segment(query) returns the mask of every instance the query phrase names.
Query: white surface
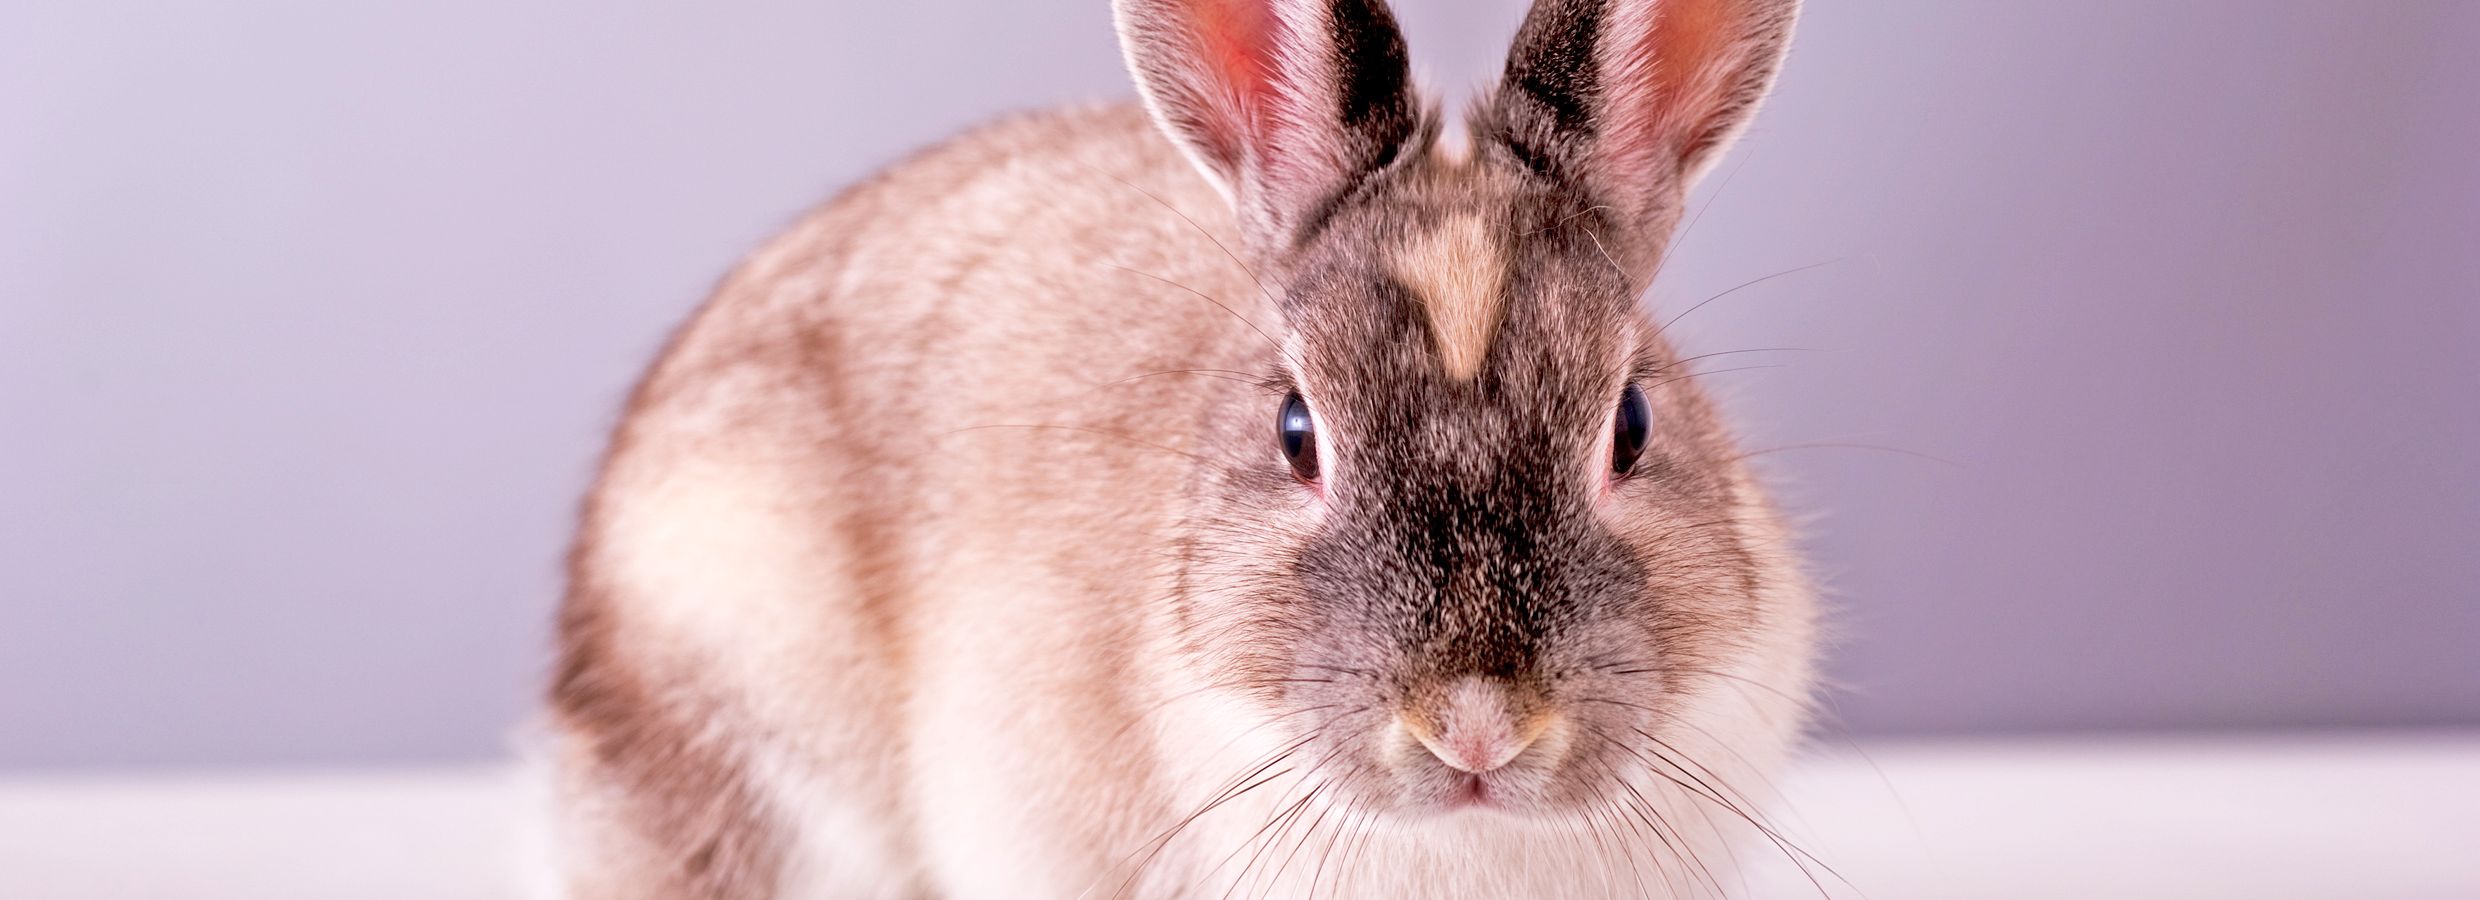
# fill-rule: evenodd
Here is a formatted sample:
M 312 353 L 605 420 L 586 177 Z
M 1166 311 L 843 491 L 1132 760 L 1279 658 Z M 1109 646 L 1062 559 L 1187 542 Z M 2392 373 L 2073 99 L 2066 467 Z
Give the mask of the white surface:
M 2214 739 L 1870 744 L 1862 751 L 1825 751 L 1781 783 L 1788 804 L 1775 818 L 1850 883 L 1819 873 L 1834 896 L 1889 900 L 2089 898 L 2329 898 L 2430 900 L 2480 896 L 2480 734 L 2306 740 Z M 522 790 L 506 768 L 297 775 L 78 777 L 0 781 L 0 898 L 71 900 L 194 898 L 427 898 L 513 898 L 522 895 Z M 1794 872 L 1755 875 L 1758 897 L 1815 897 L 1818 890 Z
M 1800 843 L 1854 884 L 1834 893 L 1877 900 L 2107 898 L 2355 898 L 2359 900 L 2473 900 L 2480 897 L 2480 734 L 2298 740 L 2168 739 L 2079 742 L 1875 745 L 1815 760 L 1786 781 L 1787 825 L 1811 836 Z M 1764 896 L 1816 896 L 1816 888 L 1797 878 L 1769 880 Z

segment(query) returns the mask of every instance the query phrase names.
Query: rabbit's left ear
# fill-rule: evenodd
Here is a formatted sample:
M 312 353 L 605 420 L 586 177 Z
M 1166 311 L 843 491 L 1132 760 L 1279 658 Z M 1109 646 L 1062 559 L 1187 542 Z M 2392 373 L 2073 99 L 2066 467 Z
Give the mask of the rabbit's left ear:
M 1422 128 L 1400 31 L 1383 0 L 1117 0 L 1115 14 L 1126 59 L 1155 122 L 1233 202 L 1251 247 L 1268 253 L 1286 249 L 1360 178 L 1391 163 Z
M 1476 112 L 1479 136 L 1503 146 L 1524 166 L 1582 189 L 1593 201 L 1614 207 L 1622 220 L 1664 231 L 1684 194 L 1747 124 L 1772 82 L 1789 42 L 1798 8 L 1798 0 L 1537 0 L 1515 40 L 1501 84 Z

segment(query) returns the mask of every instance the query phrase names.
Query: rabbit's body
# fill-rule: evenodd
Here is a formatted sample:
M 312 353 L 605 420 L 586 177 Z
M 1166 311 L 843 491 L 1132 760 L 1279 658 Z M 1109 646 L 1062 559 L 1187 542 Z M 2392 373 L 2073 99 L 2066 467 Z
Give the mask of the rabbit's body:
M 1152 761 L 1116 736 L 1158 692 L 1134 671 L 1145 617 L 1169 590 L 1166 539 L 1187 495 L 1183 465 L 1200 417 L 1226 395 L 1258 389 L 1198 370 L 1241 370 L 1258 336 L 1235 315 L 1270 317 L 1246 274 L 1198 229 L 1233 240 L 1223 203 L 1134 106 L 1019 118 L 973 133 L 889 171 L 810 216 L 731 275 L 638 391 L 594 499 L 574 562 L 577 588 L 569 608 L 580 670 L 573 681 L 589 734 L 659 728 L 711 747 L 680 764 L 729 771 L 681 778 L 692 802 L 744 806 L 686 819 L 690 832 L 647 836 L 676 849 L 719 838 L 773 867 L 814 851 L 831 867 L 910 869 L 925 847 L 907 832 L 1005 829 L 1009 816 L 973 806 L 923 808 L 916 792 L 982 792 L 1139 808 Z M 1045 843 L 1127 846 L 1128 835 L 1057 832 L 1058 822 L 1021 822 Z M 958 867 L 1021 886 L 1014 864 L 966 857 Z M 841 825 L 826 834 L 800 834 L 819 821 Z M 1231 313 L 1168 282 L 1220 299 Z
M 1805 711 L 1812 605 L 1774 514 L 1692 386 L 1647 389 L 1660 430 L 1646 465 L 1591 501 L 1532 502 L 1568 480 L 1563 456 L 1406 465 L 1449 473 L 1365 502 L 1379 475 L 1346 427 L 1401 407 L 1303 383 L 1357 366 L 1425 368 L 1418 390 L 1548 392 L 1393 453 L 1406 460 L 1533 432 L 1527 416 L 1608 417 L 1601 354 L 1653 374 L 1679 362 L 1632 309 L 1631 276 L 1677 216 L 1654 208 L 1644 236 L 1570 228 L 1594 219 L 1491 156 L 1453 156 L 1419 133 L 1386 165 L 1388 193 L 1321 213 L 1325 230 L 1394 229 L 1379 261 L 1427 320 L 1375 350 L 1322 353 L 1335 334 L 1408 326 L 1398 313 L 1361 325 L 1299 306 L 1331 266 L 1270 250 L 1270 190 L 1200 178 L 1201 150 L 1167 140 L 1139 107 L 1102 107 L 1015 118 L 947 143 L 850 190 L 748 260 L 681 332 L 630 401 L 574 551 L 554 705 L 564 878 L 576 898 L 1269 896 L 1587 897 L 1726 893 L 1736 881 L 1720 854 L 1764 797 L 1754 778 L 1787 751 Z M 1313 601 L 1323 590 L 1378 597 L 1393 589 L 1334 581 L 1397 546 L 1440 568 L 1404 606 L 1352 610 Z M 1284 473 L 1267 420 L 1307 391 L 1340 441 Z M 1562 338 L 1585 315 L 1524 287 L 1530 272 L 1559 265 L 1595 296 L 1625 291 L 1608 324 Z M 1494 472 L 1531 472 L 1470 509 L 1435 504 Z M 1528 602 L 1525 620 L 1495 624 L 1511 584 L 1597 601 Z M 1372 517 L 1393 543 L 1332 544 L 1353 509 Z M 1594 512 L 1592 503 L 1658 504 L 1655 513 Z M 1437 525 L 1403 525 L 1405 510 L 1432 509 Z

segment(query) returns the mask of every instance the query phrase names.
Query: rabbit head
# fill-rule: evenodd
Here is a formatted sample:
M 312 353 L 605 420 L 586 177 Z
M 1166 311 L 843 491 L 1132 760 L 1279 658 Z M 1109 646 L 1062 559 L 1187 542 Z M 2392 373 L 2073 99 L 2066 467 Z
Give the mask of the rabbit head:
M 1462 141 L 1440 141 L 1442 123 L 1411 85 L 1400 31 L 1380 0 L 1121 0 L 1117 13 L 1128 60 L 1157 123 L 1233 204 L 1244 258 L 1282 316 L 1265 353 L 1265 391 L 1207 426 L 1212 454 L 1183 545 L 1173 620 L 1191 657 L 1245 697 L 1297 755 L 1363 804 L 1412 815 L 1475 806 L 1535 814 L 1592 802 L 1657 762 L 1663 737 L 1701 726 L 1698 700 L 1756 665 L 1805 674 L 1807 601 L 1768 508 L 1708 401 L 1641 302 L 1692 185 L 1753 114 L 1782 57 L 1797 8 L 1793 0 L 1541 0 L 1521 28 L 1500 83 L 1473 104 Z

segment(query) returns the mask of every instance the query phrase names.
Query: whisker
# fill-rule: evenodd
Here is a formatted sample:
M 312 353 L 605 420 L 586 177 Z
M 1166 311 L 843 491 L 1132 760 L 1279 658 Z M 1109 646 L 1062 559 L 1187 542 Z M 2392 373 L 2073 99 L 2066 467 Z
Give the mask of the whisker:
M 1596 204 L 1577 211 L 1572 212 L 1540 228 L 1525 231 L 1513 232 L 1517 237 L 1527 237 L 1548 232 L 1562 226 L 1567 222 L 1576 218 L 1598 211 L 1609 210 L 1613 208 L 1604 204 Z
M 999 423 L 963 427 L 944 433 L 942 437 L 973 431 L 1012 428 L 1071 431 L 1116 438 L 1133 444 L 1183 456 L 1210 465 L 1216 461 L 1205 456 L 1147 441 L 1128 435 L 1108 430 L 1081 426 L 1035 423 Z
M 1281 343 L 1255 322 L 1219 300 L 1183 283 L 1142 270 L 1113 263 L 1109 266 L 1124 272 L 1136 274 L 1182 290 L 1217 307 L 1245 325 L 1263 339 L 1279 354 L 1288 360 L 1292 359 Z M 1298 360 L 1292 360 L 1296 365 Z
M 1293 770 L 1286 768 L 1259 779 L 1260 774 L 1282 763 L 1301 747 L 1313 740 L 1317 735 L 1313 732 L 1261 757 L 1264 762 L 1225 783 L 1226 787 L 1215 792 L 1210 800 L 1131 852 L 1129 859 L 1143 853 L 1144 857 L 1115 890 L 1112 897 L 1120 897 L 1169 842 L 1196 820 L 1215 809 Z M 1115 870 L 1127 865 L 1127 859 L 1111 867 Z M 1229 786 L 1248 782 L 1246 786 L 1235 788 Z
M 1754 147 L 1742 151 L 1731 169 L 1681 230 L 1676 237 L 1669 241 L 1658 259 L 1654 272 L 1648 279 L 1648 287 L 1666 267 L 1668 259 L 1684 244 L 1704 215 L 1720 198 L 1739 172 L 1747 166 L 1754 153 Z
M 1260 838 L 1269 829 L 1274 827 L 1283 814 L 1278 812 L 1253 835 L 1201 876 L 1200 880 L 1211 878 L 1225 866 L 1243 850 L 1257 844 Z M 1304 767 L 1299 767 L 1304 781 L 1319 771 L 1324 765 L 1345 748 L 1340 745 L 1318 760 Z M 1304 743 L 1322 734 L 1323 726 L 1319 730 L 1313 732 L 1300 743 Z M 1244 867 L 1236 878 L 1245 877 L 1249 871 L 1248 867 Z M 1252 854 L 1250 866 L 1254 865 L 1257 854 Z M 1310 795 L 1304 795 L 1299 802 L 1305 802 Z M 1262 846 L 1257 853 L 1263 854 Z M 1230 893 L 1227 889 L 1225 897 Z M 1233 885 L 1236 889 L 1237 880 Z
M 1665 334 L 1670 326 L 1697 310 L 1746 288 L 1767 282 L 1775 279 L 1844 261 L 1844 258 L 1835 258 L 1780 271 L 1741 283 L 1703 300 L 1658 325 L 1655 331 L 1656 337 Z
M 1882 445 L 1834 442 L 1821 442 L 1786 445 L 1746 452 L 1731 458 L 1736 461 L 1793 450 L 1824 449 L 1853 449 L 1870 450 L 1891 453 L 1943 464 L 1961 470 L 1969 470 L 1969 466 L 1956 461 L 1917 451 Z
M 1321 853 L 1312 875 L 1306 900 L 1315 900 L 1321 886 L 1324 882 L 1327 866 L 1339 844 L 1349 835 L 1355 832 L 1360 824 L 1365 821 L 1366 807 L 1362 800 L 1356 798 L 1349 801 L 1343 818 Z M 1358 767 L 1346 777 L 1356 777 L 1365 767 Z M 1339 869 L 1338 878 L 1342 875 Z
M 1696 855 L 1686 836 L 1668 822 L 1647 798 L 1610 763 L 1605 760 L 1601 762 L 1608 777 L 1622 788 L 1636 802 L 1622 809 L 1637 817 L 1671 853 L 1672 857 L 1693 866 L 1700 871 L 1713 892 L 1718 896 L 1722 893 L 1720 885 L 1711 872 Z M 1598 728 L 1587 724 L 1587 729 L 1603 740 L 1624 752 L 1629 749 Z M 1665 825 L 1670 833 L 1665 835 Z
M 1803 708 L 1814 706 L 1811 699 L 1789 693 L 1778 687 L 1734 673 L 1706 667 L 1673 665 L 1665 668 L 1673 672 L 1707 676 L 1766 691 L 1779 698 Z
M 1669 756 L 1658 750 L 1648 751 L 1643 758 L 1649 761 L 1657 760 L 1670 766 L 1702 787 L 1702 791 L 1657 768 L 1648 768 L 1652 772 L 1691 794 L 1709 801 L 1742 818 L 1786 854 L 1819 891 L 1821 896 L 1832 897 L 1830 893 L 1807 867 L 1812 862 L 1849 888 L 1852 884 L 1830 865 L 1790 839 L 1759 815 L 1743 808 L 1746 798 L 1742 795 L 1737 803 L 1723 797 L 1722 793 L 1688 770 L 1681 762 L 1686 756 L 1668 743 L 1639 728 L 1631 728 L 1634 732 L 1659 747 L 1670 751 Z M 1720 781 L 1720 777 L 1700 764 L 1695 765 Z
M 1763 347 L 1711 352 L 1684 357 L 1660 367 L 1656 371 L 1673 368 L 1704 359 L 1738 354 L 1776 352 L 1827 352 L 1818 348 L 1796 347 Z
M 1280 888 L 1282 877 L 1301 850 L 1316 834 L 1318 829 L 1335 809 L 1333 803 L 1319 804 L 1318 814 L 1303 831 L 1300 839 L 1267 878 L 1269 892 Z M 1332 794 L 1334 781 L 1328 780 L 1312 793 L 1311 797 L 1322 797 Z
M 1571 812 L 1570 821 L 1581 830 L 1594 846 L 1597 858 L 1605 860 L 1617 858 L 1627 862 L 1634 875 L 1638 896 L 1645 896 L 1645 889 L 1641 871 L 1636 871 L 1636 865 L 1631 853 L 1613 853 L 1591 806 L 1581 806 Z
M 1184 212 L 1151 192 L 1105 171 L 1106 176 L 1147 197 L 1176 215 L 1212 243 L 1232 262 L 1248 276 L 1268 302 L 1280 308 L 1281 304 L 1267 288 L 1264 283 L 1252 269 L 1217 238 Z
M 1229 900 L 1233 892 L 1249 879 L 1258 861 L 1269 847 L 1279 839 L 1279 835 L 1288 831 L 1294 821 L 1305 811 L 1315 795 L 1315 790 L 1303 795 L 1272 818 L 1253 836 L 1231 855 L 1236 857 L 1240 849 L 1256 848 L 1221 896 L 1223 900 Z M 1272 832 L 1279 824 L 1282 830 Z M 1221 864 L 1211 871 L 1219 871 Z M 1254 882 L 1250 890 L 1254 893 Z
M 1640 896 L 1648 896 L 1643 867 L 1639 865 L 1640 854 L 1627 845 L 1622 829 L 1637 836 L 1636 846 L 1646 847 L 1642 831 L 1627 822 L 1615 808 L 1595 807 L 1590 810 L 1590 815 L 1611 832 L 1611 840 L 1621 846 L 1619 855 L 1627 864 Z M 1676 885 L 1667 866 L 1659 858 L 1648 860 L 1653 866 L 1654 874 L 1663 887 L 1666 894 L 1675 894 Z
M 1669 744 L 1640 728 L 1630 728 L 1634 733 L 1679 757 L 1614 740 L 1600 729 L 1588 727 L 1591 731 L 1623 752 L 1630 753 L 1648 765 L 1648 771 L 1695 797 L 1711 802 L 1747 822 L 1785 854 L 1819 890 L 1822 896 L 1832 896 L 1807 867 L 1811 862 L 1848 887 L 1852 884 L 1830 865 L 1786 836 L 1775 826 L 1747 808 L 1747 798 L 1733 790 L 1725 797 L 1728 781 Z M 1577 701 L 1603 703 L 1642 711 L 1659 716 L 1667 714 L 1650 706 L 1601 697 L 1580 697 Z M 1685 781 L 1654 765 L 1656 760 L 1677 770 L 1689 780 Z M 1710 782 L 1688 770 L 1682 759 L 1715 780 Z
M 1350 896 L 1342 890 L 1349 883 L 1348 879 L 1359 871 L 1358 863 L 1370 846 L 1381 838 L 1377 827 L 1381 812 L 1373 807 L 1365 819 L 1360 833 L 1347 853 L 1344 862 L 1338 871 L 1337 896 Z
M 1726 373 L 1764 369 L 1783 368 L 1778 364 L 1753 365 L 1733 367 L 1695 372 L 1659 379 L 1645 386 L 1647 389 L 1674 382 L 1693 378 Z
M 1607 250 L 1597 232 L 1588 227 L 1582 230 L 1595 246 L 1598 253 L 1612 269 L 1622 282 L 1627 282 L 1631 280 L 1628 273 Z
M 1133 712 L 1129 717 L 1130 721 L 1111 733 L 1104 743 L 1115 743 L 1136 727 L 1149 722 L 1151 716 L 1174 703 L 1216 690 L 1237 690 L 1249 688 L 1253 683 L 1245 679 L 1214 681 L 1173 695 L 1149 704 Z M 1257 724 L 1242 732 L 1241 737 L 1300 713 L 1335 707 L 1342 704 L 1324 704 L 1287 711 Z M 1229 749 L 1228 743 L 1221 749 Z
M 1297 667 L 1323 670 L 1375 680 L 1377 676 L 1374 672 L 1364 669 L 1358 669 L 1311 663 L 1294 663 Z
M 1262 385 L 1262 379 L 1242 373 L 1225 370 L 1203 369 L 1174 369 L 1142 373 L 1101 383 L 1098 387 L 1114 387 L 1149 378 L 1177 375 L 1204 377 L 1252 385 Z

